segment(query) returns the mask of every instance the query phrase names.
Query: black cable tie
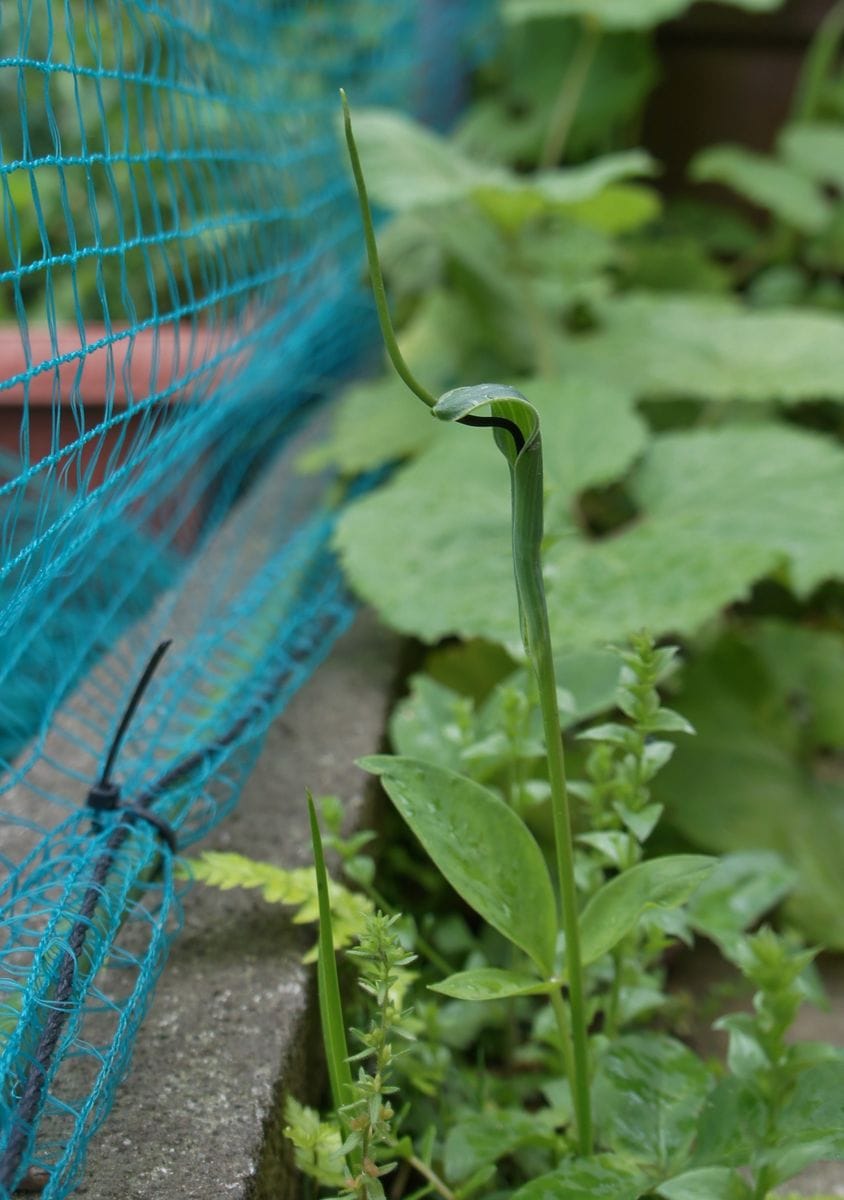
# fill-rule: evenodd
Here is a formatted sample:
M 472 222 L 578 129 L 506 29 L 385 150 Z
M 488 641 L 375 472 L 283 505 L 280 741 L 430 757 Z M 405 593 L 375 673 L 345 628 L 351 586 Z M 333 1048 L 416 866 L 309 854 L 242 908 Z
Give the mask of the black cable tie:
M 154 827 L 156 831 L 174 856 L 178 853 L 178 845 L 176 833 L 170 824 L 160 815 L 154 811 L 139 804 L 132 805 L 120 805 L 119 809 L 123 821 L 133 821 L 139 819 L 144 820 Z
M 103 828 L 102 813 L 115 811 L 120 805 L 120 787 L 111 780 L 111 775 L 121 744 L 139 704 L 160 662 L 170 645 L 171 640 L 164 640 L 156 647 L 130 697 L 108 751 L 100 779 L 90 789 L 86 798 L 86 806 L 93 809 L 92 832 L 101 833 Z M 165 839 L 171 847 L 175 844 L 175 838 L 171 831 Z
M 100 816 L 106 812 L 112 812 L 118 807 L 120 798 L 120 789 L 118 785 L 109 781 L 101 781 L 91 786 L 86 799 L 86 805 L 94 811 L 94 815 L 92 819 L 92 825 L 95 832 L 100 832 L 104 826 Z
M 118 752 L 130 723 L 141 700 L 162 658 L 171 644 L 171 639 L 160 642 L 150 658 L 129 700 L 109 749 L 101 777 L 100 784 L 107 784 L 110 778 Z

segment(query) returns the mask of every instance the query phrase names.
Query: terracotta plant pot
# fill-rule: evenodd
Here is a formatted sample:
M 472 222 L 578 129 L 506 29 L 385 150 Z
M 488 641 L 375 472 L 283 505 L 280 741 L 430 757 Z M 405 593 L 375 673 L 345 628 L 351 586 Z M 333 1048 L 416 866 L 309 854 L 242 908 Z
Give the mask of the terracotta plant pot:
M 59 325 L 53 335 L 45 325 L 28 331 L 28 356 L 19 326 L 0 327 L 0 449 L 24 467 L 53 455 L 59 479 L 72 492 L 83 486 L 88 493 L 104 484 L 113 472 L 128 461 L 137 438 L 159 416 L 162 420 L 173 404 L 197 403 L 187 388 L 173 390 L 173 382 L 187 378 L 203 361 L 204 353 L 219 353 L 219 333 L 213 346 L 210 335 L 173 323 L 154 328 L 108 334 L 104 326 L 86 325 L 84 345 L 77 325 Z M 203 514 L 195 509 L 181 526 L 177 539 L 178 550 L 189 551 L 201 531 Z M 147 521 L 151 531 L 162 528 L 176 501 L 168 498 Z M 200 464 L 192 463 L 190 470 L 194 479 Z

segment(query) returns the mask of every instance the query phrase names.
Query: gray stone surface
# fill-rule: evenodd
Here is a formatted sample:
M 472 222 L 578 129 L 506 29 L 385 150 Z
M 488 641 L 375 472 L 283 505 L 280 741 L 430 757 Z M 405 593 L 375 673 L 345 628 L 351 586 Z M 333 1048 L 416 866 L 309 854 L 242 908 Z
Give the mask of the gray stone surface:
M 223 1197 L 282 1200 L 293 1196 L 279 1110 L 282 1081 L 306 1098 L 318 1081 L 317 1035 L 309 1002 L 312 975 L 300 962 L 312 934 L 291 924 L 288 913 L 252 893 L 194 887 L 185 901 L 185 929 L 176 943 L 135 1046 L 131 1071 L 121 1088 L 109 1119 L 91 1144 L 82 1189 L 95 1200 L 219 1200 Z M 202 845 L 228 849 L 293 867 L 311 859 L 303 789 L 343 796 L 351 821 L 360 819 L 368 778 L 352 764 L 355 758 L 379 747 L 399 656 L 397 641 L 364 615 L 270 730 L 265 748 L 235 814 Z

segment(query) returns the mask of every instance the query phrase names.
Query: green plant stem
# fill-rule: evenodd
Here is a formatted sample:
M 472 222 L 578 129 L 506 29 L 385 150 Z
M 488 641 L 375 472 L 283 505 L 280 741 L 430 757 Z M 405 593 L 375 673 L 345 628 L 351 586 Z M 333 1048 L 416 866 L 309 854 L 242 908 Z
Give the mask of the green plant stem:
M 573 1074 L 570 1079 L 577 1122 L 580 1153 L 591 1154 L 593 1142 L 589 1085 L 588 1049 L 583 974 L 581 962 L 577 898 L 574 874 L 574 852 L 557 691 L 541 562 L 543 492 L 541 458 L 539 469 L 521 471 L 522 485 L 514 484 L 512 491 L 513 525 L 513 558 L 524 645 L 535 676 L 545 738 L 551 798 L 560 900 L 560 921 L 566 940 L 566 968 L 569 986 L 573 1051 Z M 541 444 L 538 438 L 521 453 L 541 455 Z
M 574 1095 L 575 1062 L 571 1031 L 571 1026 L 563 994 L 563 988 L 561 986 L 550 993 L 549 998 L 554 1012 L 561 1041 L 562 1054 L 565 1072 L 571 1086 L 573 1101 Z
M 617 945 L 612 952 L 613 970 L 613 977 L 606 1009 L 604 1033 L 611 1041 L 618 1035 L 620 993 L 624 956 L 623 942 Z
M 436 1173 L 432 1168 L 414 1154 L 410 1154 L 405 1160 L 421 1175 L 428 1181 L 439 1195 L 445 1200 L 456 1200 L 455 1194 Z
M 556 167 L 561 160 L 601 35 L 601 27 L 595 19 L 584 18 L 579 42 L 552 109 L 545 141 L 540 154 L 539 166 L 542 170 Z
M 392 324 L 376 242 L 370 204 L 359 156 L 352 128 L 350 112 L 345 92 L 340 89 L 343 108 L 345 136 L 361 213 L 370 278 L 382 335 L 389 358 L 397 373 L 411 391 L 429 407 L 433 408 L 436 402 L 435 397 L 417 381 L 402 356 Z
M 574 855 L 559 713 L 556 696 L 556 683 L 549 639 L 540 662 L 536 663 L 540 700 L 547 750 L 561 907 L 561 917 L 566 943 L 566 967 L 569 981 L 574 1071 L 571 1081 L 577 1120 L 580 1151 L 585 1155 L 591 1154 L 593 1145 L 589 1088 L 589 1071 L 584 989 L 581 961 L 576 888 L 574 876 Z
M 840 0 L 829 11 L 821 22 L 809 49 L 795 89 L 791 109 L 790 120 L 794 122 L 807 122 L 817 118 L 822 89 L 834 64 L 844 32 L 844 2 Z

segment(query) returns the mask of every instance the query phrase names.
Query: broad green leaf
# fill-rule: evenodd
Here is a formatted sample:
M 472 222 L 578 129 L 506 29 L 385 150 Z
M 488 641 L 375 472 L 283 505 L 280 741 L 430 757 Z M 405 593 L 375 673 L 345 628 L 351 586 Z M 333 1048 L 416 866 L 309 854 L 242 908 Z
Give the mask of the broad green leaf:
M 568 205 L 565 211 L 574 220 L 594 230 L 608 234 L 622 234 L 639 228 L 654 220 L 661 212 L 661 204 L 657 193 L 652 189 L 640 185 L 619 183 L 608 186 L 592 197 Z
M 538 162 L 548 130 L 549 116 L 563 80 L 581 43 L 581 31 L 575 21 L 557 22 L 550 38 L 546 23 L 533 23 L 523 26 L 518 37 L 505 38 L 498 49 L 499 75 L 494 94 L 477 99 L 458 123 L 457 140 L 468 153 L 483 161 L 512 165 Z M 581 162 L 620 142 L 613 134 L 629 127 L 631 115 L 639 110 L 657 76 L 656 56 L 645 33 L 605 33 L 595 48 L 565 145 L 573 161 Z
M 705 1167 L 682 1173 L 660 1185 L 655 1191 L 667 1200 L 753 1200 L 753 1193 L 747 1182 L 733 1169 L 726 1167 Z
M 354 116 L 354 132 L 371 200 L 387 209 L 399 211 L 446 203 L 465 197 L 472 189 L 485 183 L 491 185 L 505 177 L 503 172 L 472 161 L 459 148 L 408 117 L 392 110 L 371 108 L 356 108 Z
M 844 399 L 844 321 L 840 316 L 799 310 L 755 312 L 728 298 L 662 294 L 658 296 L 632 293 L 605 305 L 600 312 L 602 329 L 559 347 L 560 370 L 634 389 L 640 395 L 655 398 L 685 397 L 714 401 L 779 401 L 790 404 L 812 399 Z
M 607 29 L 633 29 L 648 28 L 679 15 L 689 7 L 693 0 L 607 0 L 504 0 L 503 13 L 505 21 L 515 23 L 544 18 L 577 16 L 591 19 Z M 780 6 L 783 0 L 732 0 L 734 6 L 757 12 L 770 11 Z
M 788 580 L 799 595 L 806 595 L 825 579 L 844 576 L 844 541 L 840 533 L 844 519 L 844 450 L 819 435 L 782 426 L 751 426 L 672 434 L 658 438 L 634 480 L 634 493 L 645 510 L 656 519 L 694 513 L 697 532 L 726 544 L 731 541 L 768 548 L 772 556 L 784 556 L 788 564 Z
M 643 862 L 610 880 L 588 902 L 580 916 L 581 954 L 584 965 L 594 962 L 610 950 L 635 927 L 644 913 L 651 908 L 671 909 L 683 905 L 715 866 L 716 859 L 699 855 L 672 855 Z
M 549 976 L 553 969 L 557 923 L 555 899 L 542 852 L 524 822 L 492 792 L 456 773 L 413 759 L 372 755 L 358 764 L 381 778 L 382 785 L 398 810 L 449 883 L 480 916 L 531 957 L 541 971 Z
M 657 1167 L 663 1172 L 682 1167 L 696 1132 L 699 1115 L 712 1084 L 710 1073 L 696 1054 L 674 1039 L 661 1034 L 648 1033 L 629 1035 L 618 1039 L 600 1059 L 593 1087 L 595 1117 L 602 1141 L 613 1150 L 649 1167 Z
M 780 153 L 794 167 L 816 182 L 823 184 L 832 184 L 844 190 L 844 130 L 838 123 L 818 123 L 788 124 L 782 131 L 778 140 Z
M 555 1143 L 553 1114 L 543 1111 L 528 1114 L 525 1110 L 505 1108 L 493 1111 L 473 1113 L 460 1117 L 450 1129 L 446 1138 L 444 1150 L 444 1171 L 447 1182 L 458 1184 L 469 1178 L 484 1165 L 495 1162 L 525 1146 L 546 1145 L 553 1149 Z
M 358 590 L 378 605 L 392 623 L 432 641 L 451 631 L 470 635 L 484 625 L 493 641 L 519 641 L 510 552 L 510 504 L 507 474 L 492 441 L 473 430 L 449 429 L 434 453 L 425 454 L 395 477 L 389 485 L 351 507 L 341 523 L 338 541 L 348 572 Z M 547 530 L 549 539 L 561 539 L 574 532 L 568 508 L 574 495 L 583 488 L 609 482 L 623 473 L 645 445 L 646 431 L 623 388 L 600 386 L 574 375 L 555 385 L 545 380 L 523 385 L 542 418 L 548 505 Z M 593 639 L 576 635 L 558 642 L 585 645 Z M 595 427 L 605 431 L 600 439 L 594 436 Z
M 654 782 L 655 796 L 665 802 L 670 822 L 698 845 L 719 853 L 760 848 L 779 853 L 799 873 L 793 893 L 786 903 L 788 914 L 802 925 L 809 937 L 836 947 L 844 946 L 841 918 L 844 897 L 839 847 L 844 843 L 844 785 L 823 773 L 823 759 L 816 766 L 801 742 L 801 733 L 790 706 L 791 687 L 781 685 L 751 640 L 726 634 L 688 666 L 684 677 L 683 712 L 693 721 L 698 735 L 678 745 L 672 760 Z
M 370 470 L 390 461 L 403 459 L 420 452 L 443 434 L 442 429 L 422 404 L 409 405 L 406 385 L 391 373 L 379 378 L 352 385 L 339 398 L 330 435 L 303 455 L 297 464 L 303 472 L 311 472 L 334 466 L 342 473 L 351 476 Z
M 749 1164 L 753 1160 L 757 1148 L 763 1144 L 767 1129 L 767 1111 L 765 1105 L 754 1089 L 745 1082 L 729 1076 L 717 1083 L 706 1099 L 700 1114 L 697 1131 L 697 1138 L 691 1166 L 741 1166 Z
M 454 974 L 433 985 L 429 985 L 431 990 L 457 999 L 477 1001 L 493 1000 L 516 996 L 546 994 L 552 990 L 552 986 L 524 973 L 496 968 L 477 968 Z
M 844 1061 L 829 1061 L 810 1066 L 800 1074 L 793 1089 L 777 1114 L 776 1128 L 769 1140 L 771 1145 L 759 1155 L 759 1161 L 776 1173 L 776 1182 L 782 1182 L 796 1174 L 806 1166 L 821 1161 L 844 1159 Z
M 520 644 L 510 557 L 509 497 L 492 441 L 475 437 L 472 444 L 455 429 L 456 438 L 412 464 L 385 487 L 351 507 L 341 520 L 336 541 L 349 577 L 359 594 L 378 608 L 390 625 L 431 642 L 450 635 L 488 638 L 518 649 Z M 592 544 L 573 532 L 566 519 L 561 494 L 550 497 L 544 572 L 552 633 L 557 645 L 584 646 L 623 638 L 643 627 L 662 632 L 693 633 L 721 607 L 747 594 L 753 581 L 771 572 L 782 558 L 768 547 L 702 535 L 694 512 L 641 523 L 621 534 Z M 432 495 L 441 502 L 432 508 Z
M 504 226 L 518 226 L 541 211 L 582 204 L 604 192 L 620 180 L 652 173 L 655 163 L 644 151 L 634 150 L 607 155 L 578 166 L 545 171 L 529 176 L 471 160 L 455 142 L 450 142 L 406 116 L 390 110 L 364 109 L 355 112 L 355 133 L 369 192 L 373 201 L 395 212 L 451 203 L 473 197 Z
M 746 595 L 753 581 L 776 571 L 802 595 L 826 579 L 844 576 L 844 543 L 839 534 L 844 507 L 844 452 L 818 434 L 777 426 L 755 426 L 679 432 L 655 438 L 631 482 L 644 513 L 639 522 L 612 537 L 590 542 L 572 527 L 571 495 L 594 482 L 610 482 L 641 444 L 642 431 L 619 396 L 598 385 L 589 390 L 572 380 L 556 404 L 550 383 L 525 385 L 543 417 L 547 480 L 545 574 L 552 631 L 558 645 L 582 646 L 624 637 L 642 625 L 660 632 L 693 633 L 724 605 Z M 515 644 L 519 642 L 509 554 L 510 522 L 508 488 L 491 440 L 456 429 L 378 493 L 353 506 L 342 520 L 338 540 L 352 583 L 399 628 L 431 641 L 455 633 Z M 595 439 L 596 426 L 607 432 Z
M 749 851 L 724 855 L 697 890 L 688 905 L 688 917 L 694 929 L 722 943 L 751 927 L 785 898 L 795 885 L 797 874 L 779 855 L 763 851 Z
M 456 771 L 460 769 L 464 737 L 461 717 L 468 704 L 466 699 L 423 673 L 411 677 L 409 695 L 396 706 L 390 721 L 390 736 L 393 748 L 401 756 L 421 759 L 441 767 Z
M 831 214 L 830 206 L 816 185 L 801 172 L 787 164 L 739 146 L 724 145 L 707 148 L 695 157 L 689 169 L 690 178 L 698 182 L 712 182 L 724 184 L 803 233 L 810 234 L 819 232 L 829 221 Z
M 512 1193 L 510 1200 L 635 1200 L 648 1194 L 652 1186 L 643 1173 L 624 1159 L 610 1154 L 600 1154 L 590 1158 L 571 1159 L 564 1162 L 552 1172 L 535 1178 Z
M 592 543 L 573 533 L 568 522 L 565 487 L 548 495 L 545 574 L 552 628 L 558 644 L 582 644 L 623 637 L 642 625 L 659 631 L 692 632 L 723 605 L 745 594 L 753 581 L 778 569 L 798 594 L 806 594 L 824 580 L 844 576 L 844 540 L 838 535 L 844 510 L 844 452 L 821 436 L 789 428 L 756 426 L 682 432 L 657 438 L 632 483 L 647 518 L 620 535 Z M 514 642 L 516 629 L 509 561 L 509 519 L 499 466 L 482 439 L 469 440 L 458 436 L 422 458 L 385 490 L 354 507 L 342 522 L 339 540 L 352 581 L 399 627 L 431 640 L 453 633 Z M 420 522 L 418 515 L 435 493 L 444 503 Z M 553 478 L 554 434 L 548 451 L 549 477 Z M 577 466 L 561 475 L 575 483 Z M 567 454 L 583 444 L 575 434 Z

